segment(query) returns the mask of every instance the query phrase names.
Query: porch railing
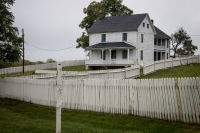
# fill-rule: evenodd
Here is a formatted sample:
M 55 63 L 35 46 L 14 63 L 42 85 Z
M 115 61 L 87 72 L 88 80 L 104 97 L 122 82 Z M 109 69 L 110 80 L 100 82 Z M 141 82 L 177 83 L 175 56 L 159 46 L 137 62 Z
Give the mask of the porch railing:
M 89 59 L 85 60 L 85 62 L 86 66 L 88 64 L 89 65 L 90 64 L 94 64 L 92 65 L 97 64 L 101 64 L 99 65 L 108 64 L 112 64 L 110 65 L 119 64 L 135 64 L 135 61 L 132 59 L 126 60 L 128 59 L 120 59 L 122 60 L 116 59 L 107 60 L 97 59 Z
M 167 47 L 163 46 L 154 45 L 154 49 L 163 50 L 167 49 L 165 48 Z

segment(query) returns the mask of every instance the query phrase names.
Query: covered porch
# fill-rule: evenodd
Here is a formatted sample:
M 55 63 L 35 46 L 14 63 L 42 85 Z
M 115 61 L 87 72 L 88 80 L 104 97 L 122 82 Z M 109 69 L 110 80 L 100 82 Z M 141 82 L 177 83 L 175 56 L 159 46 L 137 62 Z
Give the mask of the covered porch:
M 100 43 L 86 48 L 85 51 L 85 62 L 86 66 L 129 66 L 135 64 L 135 53 L 136 55 L 135 47 L 131 45 L 124 42 L 116 42 L 114 43 Z

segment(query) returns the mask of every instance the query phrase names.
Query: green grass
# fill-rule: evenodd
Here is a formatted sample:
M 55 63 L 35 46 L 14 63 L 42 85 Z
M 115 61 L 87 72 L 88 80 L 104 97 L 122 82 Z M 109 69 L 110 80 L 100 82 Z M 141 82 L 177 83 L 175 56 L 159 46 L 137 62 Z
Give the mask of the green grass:
M 157 72 L 149 74 L 149 75 L 144 76 L 142 72 L 141 71 L 141 75 L 140 78 L 144 79 L 145 78 L 164 78 L 179 77 L 200 77 L 200 64 L 192 64 L 194 65 L 181 66 L 170 68 L 162 70 L 158 70 Z
M 86 71 L 86 67 L 84 66 L 66 66 L 68 67 L 64 67 L 63 66 L 62 71 Z M 57 70 L 57 68 L 52 68 L 50 69 L 46 69 L 49 70 Z
M 171 122 L 160 120 L 146 118 L 133 116 L 129 115 L 122 115 L 101 113 L 97 113 L 89 111 L 83 111 L 66 109 L 62 109 L 62 133 L 123 133 L 121 132 L 128 133 L 200 133 L 200 126 L 191 124 L 185 124 L 178 122 Z M 56 126 L 55 119 L 55 108 L 37 105 L 8 99 L 4 99 L 0 98 L 0 132 L 3 133 L 55 133 L 55 124 Z
M 19 73 L 7 74 L 0 75 L 0 78 L 9 77 L 15 77 L 24 76 L 33 75 L 34 71 L 27 71 L 29 72 L 24 72 L 24 75 L 23 73 Z

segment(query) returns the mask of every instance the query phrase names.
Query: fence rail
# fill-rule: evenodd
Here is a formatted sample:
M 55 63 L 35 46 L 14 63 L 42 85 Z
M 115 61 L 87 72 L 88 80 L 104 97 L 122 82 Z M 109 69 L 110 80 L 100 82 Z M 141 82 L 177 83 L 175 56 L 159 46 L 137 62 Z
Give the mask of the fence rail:
M 102 70 L 88 71 L 84 71 L 80 72 L 76 71 L 62 71 L 66 74 L 63 74 L 63 79 L 67 79 L 65 80 L 72 79 L 121 79 L 132 78 L 139 77 L 140 75 L 140 66 L 138 65 L 134 65 L 132 66 L 127 68 L 119 69 Z M 56 74 L 40 74 L 42 75 L 38 75 L 24 76 L 20 78 L 26 78 L 43 79 L 54 79 L 56 78 Z
M 28 65 L 24 67 L 24 71 L 32 71 L 38 69 L 44 69 L 55 68 L 57 67 L 57 63 L 48 63 L 46 64 L 30 65 Z M 20 67 L 12 67 L 8 68 L 0 69 L 0 75 L 5 74 L 15 73 L 22 72 L 22 66 L 18 66 Z M 65 61 L 61 62 L 63 67 L 68 66 L 74 66 L 81 65 L 85 65 L 85 60 L 75 60 L 73 61 Z
M 128 114 L 147 117 L 160 119 L 172 121 L 181 121 L 183 122 L 200 124 L 200 78 L 167 78 L 163 79 L 127 79 L 121 80 L 113 79 L 101 80 L 103 79 L 70 80 L 63 80 L 63 102 L 62 107 L 72 109 L 87 110 L 117 114 Z M 33 79 L 11 78 L 0 79 L 0 97 L 4 98 L 8 98 L 49 106 L 56 106 L 56 97 L 55 80 L 41 80 Z
M 173 58 L 166 60 L 154 61 L 156 62 L 146 65 L 144 65 L 143 70 L 143 74 L 146 75 L 154 72 L 158 70 L 168 68 L 177 66 L 190 64 L 193 63 L 200 63 L 200 57 L 198 54 L 197 56 L 193 56 L 181 58 Z

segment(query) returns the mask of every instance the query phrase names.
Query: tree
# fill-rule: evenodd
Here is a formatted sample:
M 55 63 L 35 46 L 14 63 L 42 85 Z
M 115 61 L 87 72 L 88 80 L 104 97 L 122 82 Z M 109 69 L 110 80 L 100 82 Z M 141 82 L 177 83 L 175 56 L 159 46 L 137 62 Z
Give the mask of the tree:
M 182 48 L 178 48 L 177 50 L 177 54 L 182 55 L 188 55 L 189 56 L 194 55 L 195 51 L 199 48 L 198 47 L 192 44 L 192 40 L 186 40 L 184 43 Z
M 54 59 L 50 58 L 48 59 L 47 59 L 46 63 L 52 63 L 56 62 Z
M 186 32 L 182 27 L 178 29 L 178 31 L 171 35 L 172 47 L 172 49 L 174 53 L 173 59 L 174 58 L 176 57 L 178 47 L 184 44 L 185 42 L 190 40 L 190 36 L 186 34 L 188 33 Z
M 22 40 L 23 42 L 22 38 L 18 37 L 18 31 L 17 27 L 13 27 L 14 17 L 12 13 L 12 12 L 9 11 L 11 5 L 12 6 L 14 4 L 14 0 L 0 0 L 0 59 L 4 61 L 12 62 L 19 61 L 20 57 L 21 59 L 21 54 Z
M 91 27 L 98 17 L 98 14 L 101 12 L 106 13 L 104 14 L 113 16 L 126 15 L 131 14 L 134 12 L 126 6 L 124 5 L 122 5 L 122 0 L 103 0 L 99 2 L 94 1 L 90 3 L 88 7 L 83 9 L 83 13 L 86 14 L 86 18 L 85 16 L 79 25 L 80 28 L 85 29 L 85 32 L 82 33 L 81 37 L 77 38 L 76 42 L 79 44 L 75 47 L 78 48 L 82 47 L 83 49 L 89 46 L 89 42 L 88 29 Z

